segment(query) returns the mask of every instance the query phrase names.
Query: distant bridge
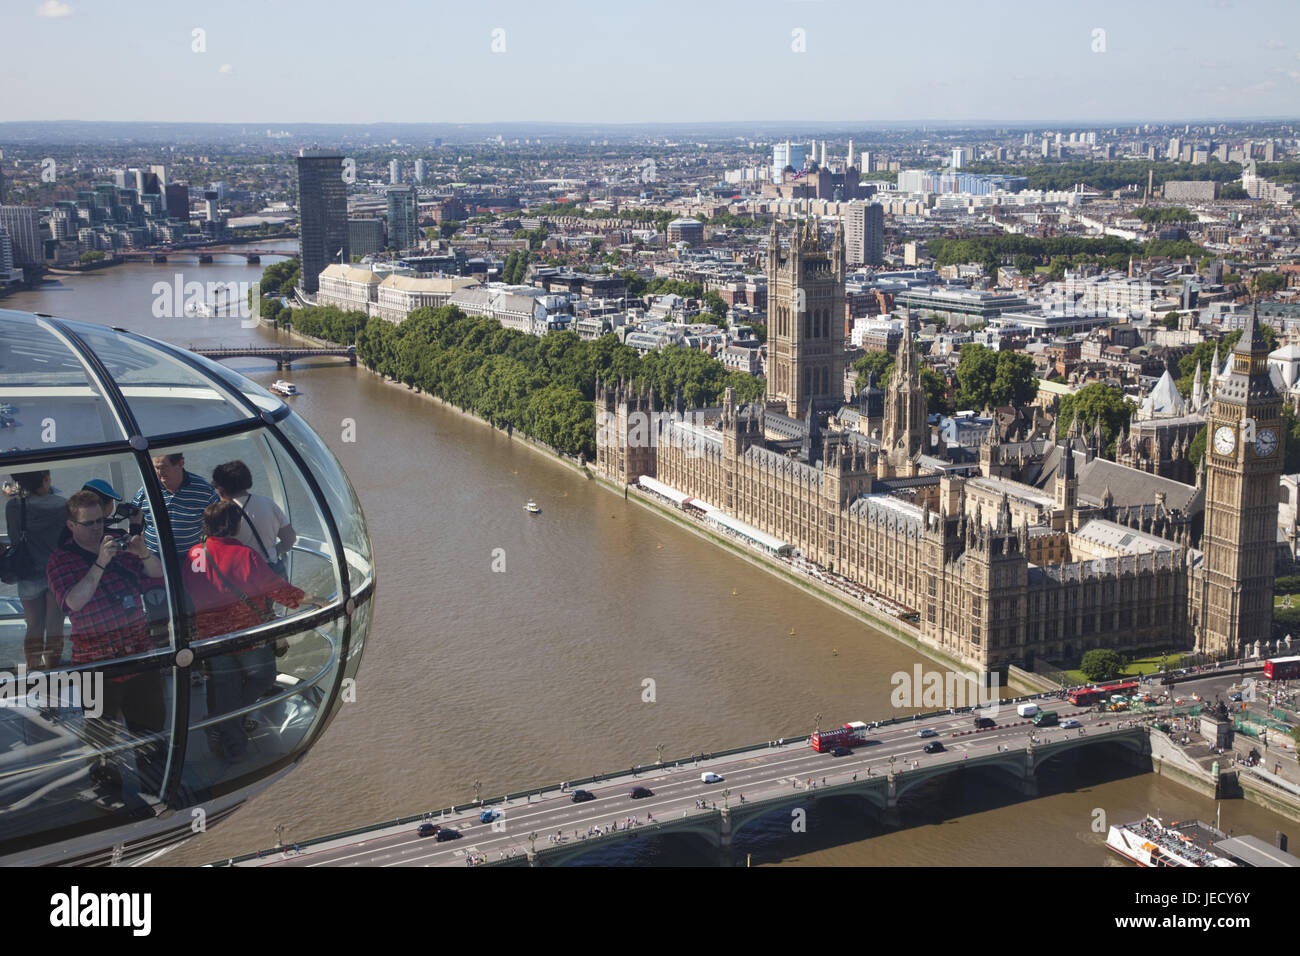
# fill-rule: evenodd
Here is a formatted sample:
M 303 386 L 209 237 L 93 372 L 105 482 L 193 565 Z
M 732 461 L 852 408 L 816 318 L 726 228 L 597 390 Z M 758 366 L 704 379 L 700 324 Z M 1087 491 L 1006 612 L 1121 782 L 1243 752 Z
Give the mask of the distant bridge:
M 191 348 L 190 351 L 216 361 L 239 357 L 261 358 L 275 361 L 278 370 L 288 369 L 293 361 L 321 357 L 335 357 L 346 358 L 351 366 L 356 367 L 357 361 L 355 345 L 346 347 L 322 348 L 246 347 Z
M 125 261 L 167 262 L 171 256 L 195 257 L 200 263 L 211 262 L 212 255 L 241 255 L 250 263 L 260 262 L 261 256 L 273 256 L 290 257 L 294 255 L 292 250 L 209 247 L 174 249 L 166 246 L 147 251 L 118 253 Z

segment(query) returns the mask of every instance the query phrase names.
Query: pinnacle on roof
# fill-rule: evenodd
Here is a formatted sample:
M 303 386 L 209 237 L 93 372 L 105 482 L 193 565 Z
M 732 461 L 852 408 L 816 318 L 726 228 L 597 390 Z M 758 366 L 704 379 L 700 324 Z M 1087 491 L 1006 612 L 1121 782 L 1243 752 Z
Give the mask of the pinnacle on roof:
M 1242 335 L 1233 351 L 1240 354 L 1267 353 L 1269 350 L 1260 325 L 1257 319 L 1257 298 L 1253 298 L 1252 305 L 1252 311 Z

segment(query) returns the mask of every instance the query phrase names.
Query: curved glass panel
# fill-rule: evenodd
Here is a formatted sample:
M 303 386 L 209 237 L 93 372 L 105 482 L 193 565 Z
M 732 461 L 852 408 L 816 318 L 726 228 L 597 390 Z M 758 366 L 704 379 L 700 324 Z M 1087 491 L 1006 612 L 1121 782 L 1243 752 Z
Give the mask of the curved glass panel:
M 336 520 L 350 570 L 350 582 L 352 593 L 357 593 L 373 577 L 373 564 L 368 534 L 360 504 L 337 459 L 295 413 L 278 424 L 279 429 L 305 459 L 327 499 L 326 504 Z
M 69 327 L 93 350 L 121 391 L 144 436 L 162 435 L 224 425 L 253 417 L 224 386 L 154 346 L 130 339 L 99 327 L 68 322 Z
M 130 533 L 138 517 L 119 509 L 121 490 L 143 480 L 134 456 L 121 455 L 30 465 L 10 475 L 3 511 L 5 540 L 26 539 L 28 571 L 13 584 L 0 584 L 0 744 L 0 844 L 34 828 L 97 826 L 116 813 L 149 813 L 160 802 L 168 751 L 167 735 L 174 696 L 170 672 L 159 672 L 156 652 L 170 645 L 171 624 L 164 567 Z
M 124 440 L 127 436 L 124 424 L 118 419 L 104 393 L 66 337 L 50 323 L 16 312 L 0 309 L 0 448 L 9 451 L 62 448 Z
M 176 829 L 161 810 L 190 808 L 214 797 L 250 790 L 294 760 L 327 723 L 349 691 L 334 693 L 340 673 L 356 675 L 372 613 L 369 600 L 356 610 L 351 628 L 344 614 L 343 561 L 358 588 L 371 578 L 371 550 L 355 495 L 328 448 L 291 414 L 286 439 L 254 416 L 244 399 L 277 416 L 287 412 L 282 402 L 233 372 L 199 358 L 191 365 L 162 346 L 96 327 L 0 310 L 0 436 L 13 435 L 22 448 L 57 448 L 124 441 L 129 430 L 112 409 L 116 389 L 146 434 L 184 435 L 184 442 L 138 454 L 87 450 L 80 458 L 5 468 L 6 453 L 0 450 L 0 472 L 7 477 L 0 515 L 0 546 L 25 535 L 34 556 L 14 583 L 0 585 L 0 793 L 0 859 L 39 863 L 97 858 L 110 844 L 103 831 L 131 825 L 127 846 L 153 847 L 156 836 Z M 248 481 L 225 505 L 210 484 L 216 471 L 227 481 L 234 462 L 241 462 Z M 173 710 L 184 706 L 185 762 L 178 765 Z M 207 437 L 205 429 L 255 421 L 253 429 L 232 437 Z M 300 453 L 321 487 L 318 496 L 296 464 L 286 440 Z M 337 554 L 329 530 L 332 521 L 342 530 L 343 554 Z M 93 351 L 113 381 L 105 381 L 85 349 Z M 174 561 L 181 578 L 168 578 L 167 561 Z M 183 620 L 171 620 L 172 604 L 182 607 Z

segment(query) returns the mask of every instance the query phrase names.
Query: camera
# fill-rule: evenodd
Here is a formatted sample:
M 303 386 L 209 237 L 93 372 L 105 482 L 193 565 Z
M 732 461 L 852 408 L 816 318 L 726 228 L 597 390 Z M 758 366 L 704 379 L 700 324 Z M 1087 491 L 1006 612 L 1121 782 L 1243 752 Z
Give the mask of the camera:
M 105 523 L 106 532 L 117 534 L 125 533 L 119 528 L 114 527 L 124 521 L 129 522 L 129 531 L 132 535 L 140 533 L 143 528 L 143 516 L 142 509 L 130 503 L 122 502 L 108 518 Z

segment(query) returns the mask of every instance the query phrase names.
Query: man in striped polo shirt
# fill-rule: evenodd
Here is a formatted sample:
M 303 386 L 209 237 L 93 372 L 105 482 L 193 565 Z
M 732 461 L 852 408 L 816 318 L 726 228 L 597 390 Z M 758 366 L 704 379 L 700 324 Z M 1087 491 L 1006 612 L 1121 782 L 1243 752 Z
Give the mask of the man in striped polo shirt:
M 183 453 L 153 456 L 153 464 L 163 489 L 163 498 L 170 521 L 176 550 L 183 563 L 187 558 L 190 548 L 199 543 L 202 535 L 203 512 L 206 507 L 220 500 L 212 485 L 201 477 L 185 470 Z M 134 499 L 134 504 L 142 509 L 146 521 L 144 535 L 146 546 L 155 554 L 161 555 L 157 529 L 145 490 L 141 488 Z

